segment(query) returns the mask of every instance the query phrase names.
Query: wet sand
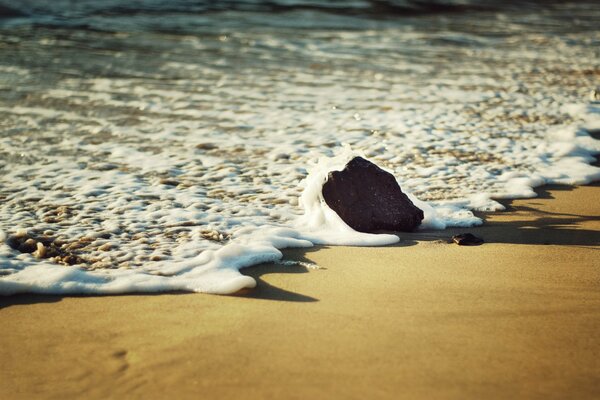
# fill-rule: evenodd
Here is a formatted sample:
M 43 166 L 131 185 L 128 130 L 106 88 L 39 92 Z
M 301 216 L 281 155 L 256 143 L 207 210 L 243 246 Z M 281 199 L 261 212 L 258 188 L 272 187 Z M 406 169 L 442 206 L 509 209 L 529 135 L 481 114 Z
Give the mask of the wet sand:
M 401 245 L 382 248 L 325 247 L 286 250 L 286 259 L 310 261 L 322 268 L 309 270 L 299 266 L 264 265 L 243 270 L 259 280 L 256 290 L 236 296 L 182 294 L 70 297 L 27 295 L 0 298 L 0 399 L 58 398 L 104 398 L 301 399 L 319 398 L 374 399 L 448 399 L 565 398 L 592 399 L 600 396 L 600 185 L 577 187 L 543 187 L 538 198 L 508 202 L 508 211 L 488 215 L 484 227 L 403 235 Z M 446 242 L 453 233 L 470 231 L 487 240 L 483 246 L 461 247 Z

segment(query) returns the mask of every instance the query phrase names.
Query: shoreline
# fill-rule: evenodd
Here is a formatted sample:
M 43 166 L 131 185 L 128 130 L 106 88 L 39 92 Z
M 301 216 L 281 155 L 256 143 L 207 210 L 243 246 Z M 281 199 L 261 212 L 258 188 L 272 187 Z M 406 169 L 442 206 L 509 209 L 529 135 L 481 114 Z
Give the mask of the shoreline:
M 0 298 L 0 334 L 3 338 L 0 397 L 8 399 L 75 397 L 84 395 L 88 398 L 195 397 L 202 392 L 215 399 L 236 396 L 290 398 L 324 397 L 369 398 L 593 398 L 599 396 L 600 366 L 597 361 L 600 345 L 596 333 L 600 328 L 599 255 L 600 245 L 600 210 L 597 205 L 600 183 L 583 186 L 541 186 L 537 198 L 503 201 L 508 210 L 485 214 L 486 222 L 478 227 L 403 234 L 398 245 L 370 248 L 321 246 L 313 248 L 284 250 L 284 259 L 315 263 L 321 269 L 265 264 L 241 270 L 257 280 L 257 288 L 232 296 L 180 293 L 148 295 L 82 296 L 19 295 Z M 482 246 L 466 247 L 445 243 L 452 235 L 468 231 L 487 240 Z
M 600 399 L 600 51 L 600 3 L 591 1 L 525 5 L 438 1 L 269 1 L 185 2 L 112 0 L 108 3 L 35 2 L 0 10 L 0 35 L 4 60 L 0 65 L 1 160 L 0 209 L 0 400 L 39 399 L 338 399 L 361 400 Z M 344 169 L 358 155 L 392 174 L 424 216 L 416 232 L 380 231 L 370 236 L 350 229 L 352 217 L 391 206 L 370 176 L 351 178 L 376 196 L 348 207 L 347 224 L 322 200 L 328 174 Z M 451 238 L 467 232 L 484 241 L 476 246 L 458 246 Z

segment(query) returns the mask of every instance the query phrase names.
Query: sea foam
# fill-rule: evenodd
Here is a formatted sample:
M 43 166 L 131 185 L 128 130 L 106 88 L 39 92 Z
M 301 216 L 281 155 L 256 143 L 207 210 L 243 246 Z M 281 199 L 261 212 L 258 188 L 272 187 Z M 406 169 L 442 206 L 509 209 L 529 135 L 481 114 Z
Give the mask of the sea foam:
M 140 292 L 189 291 L 218 294 L 234 293 L 242 289 L 256 287 L 256 281 L 251 277 L 243 275 L 238 271 L 242 268 L 262 263 L 279 261 L 282 257 L 280 250 L 289 247 L 310 247 L 315 244 L 359 246 L 379 246 L 397 243 L 401 237 L 391 234 L 371 234 L 354 231 L 333 211 L 329 208 L 323 198 L 321 189 L 330 171 L 341 170 L 349 160 L 356 156 L 365 157 L 364 153 L 353 151 L 347 146 L 338 156 L 321 158 L 313 164 L 306 179 L 300 183 L 303 190 L 299 203 L 305 212 L 291 223 L 294 229 L 269 225 L 239 229 L 232 241 L 215 250 L 207 249 L 194 256 L 178 261 L 158 262 L 136 269 L 107 269 L 96 271 L 87 271 L 75 266 L 64 266 L 36 260 L 30 255 L 17 253 L 6 244 L 7 234 L 0 230 L 0 270 L 4 276 L 0 280 L 0 294 L 7 295 L 19 293 L 71 294 L 110 294 Z M 579 146 L 576 153 L 568 151 L 556 165 L 529 178 L 517 173 L 508 173 L 498 178 L 505 183 L 506 192 L 497 194 L 493 197 L 535 197 L 533 188 L 547 182 L 567 183 L 571 184 L 586 183 L 600 178 L 600 169 L 588 165 L 590 154 L 600 152 L 600 141 L 590 141 L 585 134 L 579 134 L 586 147 Z M 432 205 L 425 202 L 408 193 L 412 201 L 424 211 L 423 229 L 443 229 L 449 226 L 466 226 L 477 225 L 482 222 L 470 212 L 468 208 L 497 209 L 490 193 L 472 197 L 466 201 L 453 201 Z M 572 129 L 559 132 L 562 140 L 573 140 Z M 559 146 L 570 147 L 565 141 Z M 555 131 L 549 137 L 556 138 Z
M 347 148 L 339 155 L 332 158 L 321 158 L 316 162 L 302 185 L 304 189 L 300 201 L 305 213 L 293 223 L 294 229 L 272 226 L 238 229 L 232 241 L 215 250 L 204 250 L 197 255 L 181 261 L 158 262 L 135 270 L 130 269 L 86 271 L 74 266 L 63 266 L 47 262 L 41 262 L 26 254 L 18 254 L 6 244 L 7 233 L 0 231 L 0 267 L 6 276 L 0 280 L 0 294 L 6 295 L 25 292 L 56 294 L 90 293 L 109 294 L 133 292 L 190 291 L 220 294 L 234 293 L 244 288 L 253 288 L 256 284 L 254 279 L 239 273 L 239 269 L 253 265 L 281 260 L 282 256 L 280 249 L 291 247 L 310 247 L 316 244 L 363 246 L 378 246 L 396 243 L 400 240 L 398 236 L 390 234 L 370 234 L 357 232 L 344 223 L 338 215 L 329 208 L 323 199 L 321 189 L 330 171 L 343 169 L 347 161 L 360 154 Z M 426 224 L 436 226 L 440 224 L 433 208 L 415 199 L 419 205 L 425 205 Z
M 373 19 L 314 12 L 309 21 L 303 13 L 217 12 L 199 25 L 194 14 L 156 20 L 155 14 L 115 20 L 89 15 L 69 28 L 20 25 L 18 30 L 0 25 L 3 61 L 0 71 L 0 105 L 0 293 L 117 293 L 179 290 L 228 294 L 257 284 L 238 270 L 251 265 L 281 260 L 283 248 L 316 245 L 389 245 L 402 240 L 404 235 L 371 235 L 353 231 L 324 203 L 319 190 L 329 171 L 341 168 L 357 153 L 394 174 L 403 190 L 425 213 L 422 230 L 481 224 L 472 211 L 502 210 L 498 199 L 536 196 L 533 188 L 546 183 L 581 184 L 600 179 L 600 169 L 591 165 L 600 145 L 590 134 L 600 130 L 600 105 L 588 96 L 596 82 L 599 38 L 596 10 L 570 3 L 564 6 L 579 25 L 565 26 L 562 8 L 537 14 L 513 13 L 507 18 L 485 13 L 393 19 Z M 37 259 L 8 245 L 9 238 L 24 232 L 34 238 L 52 238 L 63 253 L 59 259 Z M 151 29 L 157 22 L 170 29 Z M 97 26 L 103 29 L 81 29 L 77 26 Z M 288 25 L 297 16 L 297 26 Z

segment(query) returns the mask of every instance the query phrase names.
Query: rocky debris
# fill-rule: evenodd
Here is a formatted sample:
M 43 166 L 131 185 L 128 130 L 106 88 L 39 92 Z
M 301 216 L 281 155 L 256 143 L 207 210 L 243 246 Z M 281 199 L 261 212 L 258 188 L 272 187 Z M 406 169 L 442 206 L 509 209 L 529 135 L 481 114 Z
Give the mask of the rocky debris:
M 225 242 L 231 239 L 231 235 L 226 233 L 220 232 L 216 230 L 203 230 L 199 233 L 203 238 L 211 241 L 220 242 Z
M 329 173 L 328 179 L 323 186 L 322 193 L 326 203 L 333 210 L 354 230 L 362 232 L 373 233 L 384 230 L 391 231 L 413 231 L 419 226 L 424 217 L 423 211 L 416 207 L 401 189 L 393 175 L 374 164 L 360 157 L 354 157 L 345 167 L 342 171 L 333 171 Z
M 61 205 L 63 206 L 57 206 L 48 210 L 44 214 L 42 221 L 46 223 L 59 223 L 68 219 L 73 216 L 74 212 L 69 206 Z
M 480 245 L 484 243 L 484 240 L 470 233 L 463 233 L 465 234 L 461 234 L 453 236 L 452 239 L 456 244 L 463 246 L 469 246 Z
M 84 242 L 78 241 L 71 243 L 65 243 L 51 236 L 43 235 L 36 236 L 22 231 L 8 237 L 7 244 L 14 249 L 24 253 L 31 253 L 35 258 L 45 259 L 49 259 L 59 264 L 70 265 L 87 263 L 88 262 L 72 251 L 80 247 Z

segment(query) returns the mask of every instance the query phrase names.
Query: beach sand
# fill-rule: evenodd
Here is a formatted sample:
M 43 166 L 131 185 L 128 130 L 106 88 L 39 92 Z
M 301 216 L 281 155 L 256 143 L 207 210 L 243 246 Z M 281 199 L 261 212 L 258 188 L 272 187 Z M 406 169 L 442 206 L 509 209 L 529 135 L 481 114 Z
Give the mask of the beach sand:
M 575 187 L 542 187 L 538 198 L 508 202 L 506 212 L 488 214 L 486 224 L 477 228 L 404 234 L 400 245 L 380 248 L 324 247 L 285 250 L 285 258 L 316 263 L 321 269 L 309 269 L 299 266 L 263 265 L 243 270 L 258 279 L 258 288 L 236 296 L 180 294 L 73 297 L 25 295 L 0 298 L 0 399 L 75 398 L 314 399 L 505 399 L 509 398 L 578 399 L 600 398 L 600 196 L 600 185 Z M 453 233 L 469 231 L 487 240 L 483 246 L 462 247 L 446 242 Z

